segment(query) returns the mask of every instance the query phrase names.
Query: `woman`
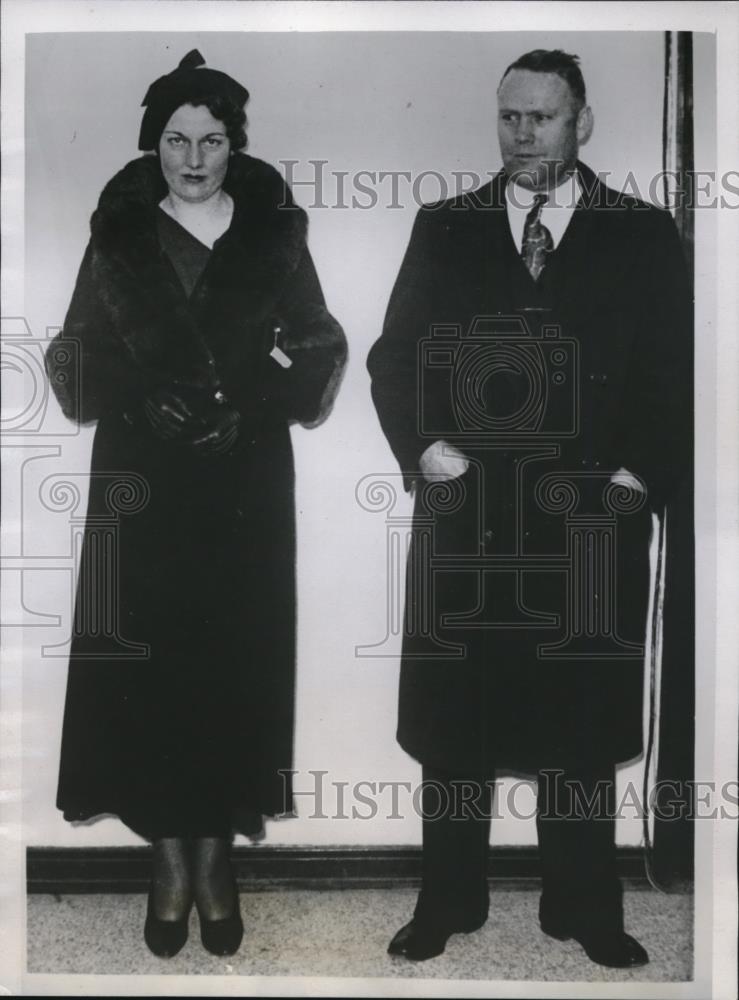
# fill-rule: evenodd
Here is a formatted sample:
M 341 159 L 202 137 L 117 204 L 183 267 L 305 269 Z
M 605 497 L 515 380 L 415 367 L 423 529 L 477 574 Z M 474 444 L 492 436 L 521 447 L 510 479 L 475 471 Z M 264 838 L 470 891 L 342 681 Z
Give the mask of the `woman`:
M 202 67 L 204 59 L 194 50 L 172 72 L 153 83 L 145 97 L 139 149 L 148 154 L 130 162 L 106 185 L 91 221 L 91 234 L 62 334 L 46 357 L 50 380 L 66 415 L 84 422 L 96 420 L 88 510 L 67 691 L 57 805 L 71 822 L 110 812 L 153 843 L 154 872 L 148 899 L 145 940 L 156 955 L 174 955 L 184 944 L 193 899 L 199 912 L 203 945 L 214 954 L 233 954 L 244 933 L 229 855 L 232 832 L 255 833 L 264 816 L 290 812 L 294 681 L 294 496 L 290 422 L 313 426 L 325 419 L 333 402 L 347 353 L 343 331 L 327 311 L 306 243 L 307 218 L 274 168 L 244 153 L 247 91 L 226 74 Z M 100 524 L 116 525 L 115 546 L 100 546 Z M 101 626 L 98 611 L 107 601 L 109 626 Z

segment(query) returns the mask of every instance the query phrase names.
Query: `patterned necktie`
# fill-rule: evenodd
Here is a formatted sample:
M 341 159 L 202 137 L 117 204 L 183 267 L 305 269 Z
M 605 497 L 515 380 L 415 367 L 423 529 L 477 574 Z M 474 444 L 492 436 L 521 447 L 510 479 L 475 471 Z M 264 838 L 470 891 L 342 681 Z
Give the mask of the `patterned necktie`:
M 536 194 L 533 205 L 526 218 L 523 235 L 521 256 L 534 281 L 538 280 L 545 266 L 547 254 L 554 249 L 553 239 L 549 230 L 541 223 L 540 219 L 543 206 L 548 200 L 548 194 Z

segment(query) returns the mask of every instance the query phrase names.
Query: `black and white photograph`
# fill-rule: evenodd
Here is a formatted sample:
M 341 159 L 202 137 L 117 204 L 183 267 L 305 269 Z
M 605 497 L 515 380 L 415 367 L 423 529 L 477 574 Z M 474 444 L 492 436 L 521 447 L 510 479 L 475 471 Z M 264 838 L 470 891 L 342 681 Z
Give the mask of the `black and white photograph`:
M 737 281 L 739 36 L 736 3 L 319 3 L 7 1 L 3 4 L 2 355 L 2 670 L 0 674 L 2 958 L 0 990 L 12 995 L 548 996 L 734 998 L 737 986 L 737 490 Z

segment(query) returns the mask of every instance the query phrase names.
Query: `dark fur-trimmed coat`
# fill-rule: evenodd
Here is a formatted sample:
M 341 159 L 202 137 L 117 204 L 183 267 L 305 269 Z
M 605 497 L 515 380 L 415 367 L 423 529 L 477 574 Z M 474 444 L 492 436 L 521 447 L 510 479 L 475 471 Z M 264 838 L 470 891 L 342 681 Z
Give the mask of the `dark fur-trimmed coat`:
M 582 162 L 577 166 L 583 196 L 537 284 L 532 280 L 513 241 L 507 217 L 503 172 L 480 190 L 420 209 L 388 307 L 384 329 L 368 358 L 373 396 L 382 427 L 408 483 L 417 482 L 400 684 L 398 738 L 402 747 L 422 763 L 456 774 L 480 773 L 497 764 L 530 769 L 623 761 L 638 755 L 642 746 L 643 657 L 649 589 L 651 511 L 660 511 L 688 464 L 691 436 L 692 305 L 689 279 L 676 227 L 669 213 L 607 188 Z M 469 470 L 452 485 L 426 487 L 418 473 L 420 456 L 435 439 L 454 442 L 471 460 Z M 640 477 L 647 491 L 643 501 L 607 490 L 610 476 L 622 467 Z
M 146 836 L 156 836 L 176 817 L 229 816 L 237 827 L 239 810 L 271 814 L 290 809 L 289 783 L 277 772 L 291 768 L 294 706 L 295 550 L 293 465 L 289 424 L 318 425 L 330 412 L 345 362 L 347 345 L 341 328 L 328 312 L 306 243 L 307 221 L 278 172 L 245 153 L 232 156 L 224 186 L 235 202 L 232 224 L 215 246 L 189 300 L 156 235 L 156 211 L 167 190 L 156 158 L 145 156 L 129 163 L 106 185 L 91 221 L 91 234 L 64 327 L 46 355 L 50 382 L 67 417 L 83 422 L 98 420 L 94 439 L 87 527 L 81 565 L 65 715 L 58 804 L 70 820 L 112 811 Z M 205 401 L 222 391 L 241 414 L 240 435 L 230 454 L 201 458 L 189 446 L 158 440 L 143 417 L 143 400 L 155 388 L 179 385 Z M 293 363 L 284 368 L 269 354 L 276 345 Z M 112 528 L 111 545 L 99 541 L 105 525 Z

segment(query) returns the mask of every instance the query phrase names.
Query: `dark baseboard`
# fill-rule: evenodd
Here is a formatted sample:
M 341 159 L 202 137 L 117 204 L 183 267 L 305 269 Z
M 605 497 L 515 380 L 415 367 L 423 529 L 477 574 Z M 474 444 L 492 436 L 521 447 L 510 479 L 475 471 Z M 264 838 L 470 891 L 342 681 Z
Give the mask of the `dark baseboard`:
M 421 850 L 414 847 L 359 848 L 355 847 L 331 848 L 256 847 L 238 846 L 232 852 L 239 889 L 244 892 L 286 889 L 382 888 L 419 885 L 421 872 Z M 30 893 L 135 893 L 147 891 L 150 878 L 150 848 L 142 846 L 114 848 L 53 848 L 33 847 L 27 849 L 27 888 Z M 538 852 L 535 847 L 490 848 L 488 874 L 492 880 L 505 880 L 509 886 L 539 878 L 540 871 Z M 634 886 L 647 885 L 642 849 L 625 848 L 618 851 L 618 874 Z

